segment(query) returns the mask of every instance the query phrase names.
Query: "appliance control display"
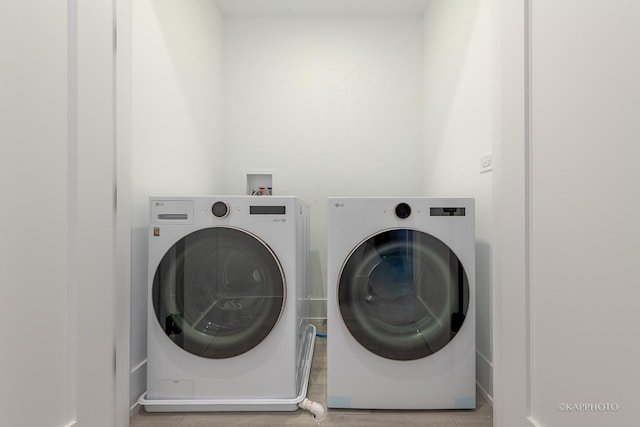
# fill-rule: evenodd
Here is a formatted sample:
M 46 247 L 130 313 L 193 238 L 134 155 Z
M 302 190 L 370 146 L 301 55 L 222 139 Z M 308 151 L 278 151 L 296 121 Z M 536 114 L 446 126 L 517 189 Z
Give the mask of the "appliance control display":
M 430 208 L 430 216 L 466 216 L 466 209 L 463 207 L 436 207 L 434 208 Z
M 286 206 L 272 206 L 251 205 L 250 208 L 250 215 L 286 215 Z

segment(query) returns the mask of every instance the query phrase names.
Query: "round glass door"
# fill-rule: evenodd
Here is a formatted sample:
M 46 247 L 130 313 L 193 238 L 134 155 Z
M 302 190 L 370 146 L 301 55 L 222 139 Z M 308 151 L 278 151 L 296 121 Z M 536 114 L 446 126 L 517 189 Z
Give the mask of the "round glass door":
M 396 360 L 416 360 L 435 353 L 444 347 L 452 340 L 463 325 L 469 304 L 469 287 L 466 274 L 460 261 L 450 248 L 437 238 L 419 231 L 407 229 L 396 229 L 382 232 L 367 239 L 354 249 L 344 264 L 339 278 L 338 291 L 339 306 L 344 323 L 352 335 L 363 347 L 384 358 Z
M 152 299 L 156 317 L 167 336 L 179 347 L 197 356 L 214 359 L 228 358 L 245 353 L 263 341 L 277 323 L 284 306 L 285 294 L 285 279 L 277 259 L 267 245 L 254 236 L 233 228 L 217 227 L 197 231 L 181 239 L 169 249 L 162 259 L 155 273 L 152 288 Z

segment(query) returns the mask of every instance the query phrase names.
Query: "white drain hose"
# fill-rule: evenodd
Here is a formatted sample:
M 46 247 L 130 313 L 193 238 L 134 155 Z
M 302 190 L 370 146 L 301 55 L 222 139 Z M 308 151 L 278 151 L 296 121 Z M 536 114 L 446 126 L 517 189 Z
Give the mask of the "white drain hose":
M 318 421 L 322 421 L 326 416 L 326 412 L 324 407 L 319 403 L 312 401 L 307 398 L 306 397 L 303 401 L 298 404 L 299 407 L 312 413 L 315 420 Z

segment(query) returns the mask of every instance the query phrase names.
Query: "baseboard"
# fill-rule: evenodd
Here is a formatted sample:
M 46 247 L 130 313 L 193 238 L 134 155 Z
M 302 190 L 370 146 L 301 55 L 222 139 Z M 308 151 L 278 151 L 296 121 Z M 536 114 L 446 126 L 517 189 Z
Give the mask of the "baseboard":
M 131 417 L 137 413 L 138 413 L 140 405 L 139 405 L 136 400 L 136 403 L 130 407 L 129 417 L 131 418 Z
M 139 409 L 141 406 L 139 402 L 140 398 L 146 394 L 146 389 L 145 392 L 138 397 L 135 401 L 135 403 L 131 405 L 129 415 L 130 418 L 137 413 L 138 413 Z
M 532 427 L 542 427 L 542 425 L 537 422 L 532 416 L 528 416 L 530 417 L 527 417 L 527 420 Z
M 493 399 L 491 395 L 487 393 L 485 389 L 477 382 L 476 383 L 476 388 L 477 390 L 489 404 L 493 407 Z
M 493 406 L 493 400 L 492 396 L 493 392 L 493 365 L 491 361 L 476 349 L 476 380 L 477 388 L 486 400 Z
M 73 427 L 77 425 L 77 421 L 71 421 L 71 422 L 65 425 L 64 427 Z
M 134 400 L 130 400 L 130 410 L 131 414 L 137 410 L 138 404 L 138 397 L 142 395 L 146 392 L 147 380 L 147 376 L 146 367 L 147 361 L 146 359 L 131 369 L 130 376 L 130 399 L 136 399 Z

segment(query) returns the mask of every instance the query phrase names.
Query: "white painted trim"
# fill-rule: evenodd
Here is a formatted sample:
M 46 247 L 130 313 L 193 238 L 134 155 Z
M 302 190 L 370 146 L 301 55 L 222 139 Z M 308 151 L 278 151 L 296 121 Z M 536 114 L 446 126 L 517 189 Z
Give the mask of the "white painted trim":
M 478 391 L 484 398 L 492 407 L 494 406 L 494 402 L 492 396 L 488 394 L 484 388 L 483 388 L 479 382 L 476 382 L 476 387 Z
M 536 421 L 532 416 L 528 416 L 530 417 L 527 417 L 527 421 L 528 421 L 530 426 L 535 427 L 544 427 Z
M 135 415 L 138 411 L 140 406 L 139 403 L 138 404 L 136 400 L 136 403 L 130 407 L 129 414 L 129 418 L 130 418 Z
M 116 282 L 119 286 L 115 289 L 114 332 L 116 365 L 115 392 L 115 425 L 128 425 L 131 413 L 127 409 L 130 403 L 130 372 L 131 290 L 131 194 L 132 190 L 131 169 L 131 122 L 132 118 L 131 103 L 132 90 L 131 85 L 131 0 L 113 0 L 114 38 L 114 122 L 114 184 L 116 192 L 116 209 L 115 213 L 116 227 L 115 252 Z
M 138 397 L 133 405 L 130 406 L 129 413 L 129 418 L 136 414 L 141 406 L 139 402 L 145 395 L 146 393 L 146 391 Z
M 114 156 L 116 135 L 114 87 L 115 35 L 114 0 L 101 0 L 89 3 L 77 1 L 77 124 L 77 154 L 76 200 L 77 220 L 74 225 L 77 234 L 74 266 L 77 276 L 77 333 L 78 337 L 77 384 L 77 418 L 82 425 L 127 425 L 118 416 L 126 417 L 126 411 L 115 414 L 120 408 L 119 392 L 127 393 L 118 381 L 122 368 L 117 362 L 127 355 L 118 346 L 117 339 L 124 339 L 115 329 L 122 320 L 116 317 L 121 303 L 117 299 L 120 294 L 116 257 L 115 161 Z
M 77 425 L 77 421 L 71 421 L 71 422 L 65 425 L 64 427 L 73 427 Z
M 130 369 L 129 377 L 130 383 L 129 381 L 128 404 L 131 411 L 135 407 L 140 397 L 146 392 L 147 384 L 147 368 L 146 370 L 147 361 L 146 359 Z
M 493 16 L 495 63 L 494 83 L 495 139 L 493 150 L 494 169 L 493 190 L 494 232 L 493 287 L 493 344 L 494 380 L 493 387 L 494 409 L 494 426 L 499 427 L 517 427 L 531 425 L 527 419 L 530 409 L 530 372 L 529 315 L 530 291 L 527 285 L 529 269 L 529 210 L 528 177 L 529 169 L 528 136 L 529 102 L 528 82 L 529 52 L 527 47 L 529 29 L 529 0 L 493 0 Z
M 486 356 L 476 349 L 476 383 L 477 387 L 485 399 L 493 403 L 493 384 L 494 368 L 493 364 Z
M 77 47 L 78 43 L 77 22 L 77 0 L 67 0 L 67 7 L 67 147 L 67 246 L 67 312 L 68 336 L 69 340 L 67 362 L 69 366 L 69 370 L 67 390 L 68 412 L 70 418 L 77 418 L 78 412 L 78 284 L 76 269 L 78 247 L 77 246 L 77 207 L 78 193 L 77 189 L 78 157 L 78 125 L 77 121 L 78 105 L 78 93 L 77 72 L 78 66 Z M 75 425 L 77 421 L 73 421 L 65 427 Z
M 493 368 L 494 366 L 492 361 L 488 359 L 485 355 L 478 350 L 476 348 L 476 355 L 480 357 L 489 367 Z
M 524 83 L 525 97 L 524 114 L 524 169 L 525 231 L 525 276 L 524 280 L 525 290 L 525 313 L 526 361 L 526 395 L 527 415 L 532 414 L 533 398 L 533 367 L 532 322 L 533 308 L 532 263 L 532 246 L 531 242 L 532 230 L 532 198 L 531 185 L 532 157 L 531 153 L 532 145 L 531 117 L 532 113 L 532 39 L 531 35 L 532 17 L 532 0 L 524 0 Z
M 133 374 L 147 364 L 147 359 L 144 359 L 144 360 L 130 370 L 130 374 Z

